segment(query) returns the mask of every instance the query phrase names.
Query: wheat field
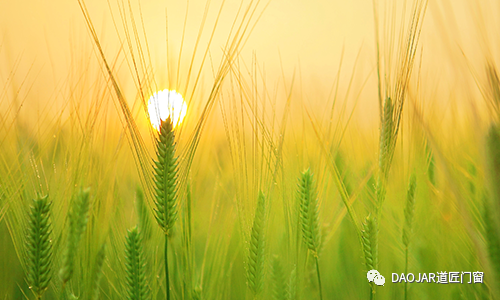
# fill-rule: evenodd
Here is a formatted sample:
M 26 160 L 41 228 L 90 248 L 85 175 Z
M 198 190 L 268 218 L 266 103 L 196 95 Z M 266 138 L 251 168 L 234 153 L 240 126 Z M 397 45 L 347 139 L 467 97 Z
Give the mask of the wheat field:
M 421 0 L 292 1 L 272 0 L 110 1 L 84 0 L 43 2 L 24 0 L 0 5 L 0 299 L 500 299 L 500 37 L 500 4 L 493 0 L 475 1 Z

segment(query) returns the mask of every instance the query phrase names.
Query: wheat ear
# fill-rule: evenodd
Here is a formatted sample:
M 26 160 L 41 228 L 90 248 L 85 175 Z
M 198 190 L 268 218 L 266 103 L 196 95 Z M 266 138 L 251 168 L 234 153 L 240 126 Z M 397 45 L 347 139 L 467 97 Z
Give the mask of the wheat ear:
M 34 293 L 39 300 L 47 288 L 52 277 L 52 243 L 50 238 L 52 231 L 50 219 L 50 211 L 51 203 L 48 199 L 48 196 L 40 196 L 32 201 L 33 203 L 30 207 L 28 224 L 26 241 L 25 245 L 26 249 L 27 275 L 27 280 L 29 287 Z
M 410 178 L 408 186 L 406 201 L 405 210 L 404 209 L 405 224 L 403 228 L 402 240 L 405 247 L 407 248 L 409 247 L 412 230 L 412 226 L 414 213 L 415 198 L 416 184 L 416 177 L 414 173 L 413 173 Z
M 393 117 L 394 109 L 394 105 L 390 97 L 387 97 L 384 104 L 383 118 L 380 131 L 379 152 L 379 172 L 377 186 L 377 216 L 385 199 L 386 191 L 386 183 L 392 159 L 392 155 L 394 150 L 394 121 Z
M 156 208 L 154 209 L 156 221 L 167 236 L 177 218 L 177 207 L 176 203 L 177 185 L 177 159 L 175 156 L 175 147 L 173 126 L 169 117 L 166 121 L 162 121 L 159 135 L 157 141 L 157 159 L 154 163 L 155 199 Z
M 248 258 L 247 275 L 247 279 L 248 285 L 254 296 L 259 294 L 261 292 L 264 280 L 264 271 L 265 249 L 266 245 L 265 236 L 265 225 L 266 221 L 265 217 L 266 207 L 266 200 L 263 193 L 259 191 L 258 201 L 253 223 L 250 240 L 250 246 Z
M 82 236 L 86 228 L 90 205 L 89 188 L 85 189 L 80 189 L 73 199 L 68 216 L 69 228 L 67 235 L 66 246 L 64 250 L 62 261 L 62 266 L 59 272 L 59 274 L 64 286 L 71 278 L 74 272 L 75 256 Z
M 273 258 L 272 263 L 272 267 L 273 289 L 273 296 L 275 300 L 286 300 L 287 298 L 287 283 L 286 283 L 284 271 L 278 256 L 276 254 Z
M 378 227 L 376 217 L 368 215 L 365 220 L 363 224 L 362 236 L 363 244 L 363 250 L 365 258 L 365 263 L 368 270 L 376 270 L 378 263 Z M 373 282 L 371 282 L 371 299 L 375 293 L 375 289 Z
M 322 288 L 319 267 L 319 254 L 321 237 L 319 221 L 319 212 L 317 194 L 315 184 L 312 173 L 308 169 L 301 174 L 298 186 L 299 210 L 300 212 L 299 221 L 301 225 L 303 239 L 307 247 L 312 253 L 315 259 L 316 265 L 316 269 L 318 280 L 320 299 L 322 299 Z
M 132 300 L 140 300 L 149 299 L 149 295 L 148 286 L 146 280 L 146 265 L 141 242 L 140 230 L 139 232 L 136 226 L 130 230 L 128 232 L 125 245 L 125 263 L 126 275 L 127 299 Z
M 156 207 L 154 211 L 157 222 L 163 231 L 165 238 L 164 256 L 166 281 L 166 300 L 170 299 L 170 287 L 168 265 L 168 240 L 169 232 L 173 225 L 177 217 L 177 206 L 176 202 L 177 186 L 177 159 L 175 156 L 175 137 L 172 122 L 169 116 L 166 121 L 162 121 L 158 138 L 156 143 L 157 159 L 154 164 L 155 198 L 154 200 Z
M 102 269 L 104 264 L 106 249 L 106 245 L 107 244 L 103 243 L 98 252 L 96 256 L 95 261 L 94 267 L 92 275 L 92 279 L 91 283 L 92 287 L 90 290 L 91 291 L 91 295 L 90 299 L 95 300 L 99 299 L 100 283 L 101 278 L 103 274 L 102 273 Z
M 405 223 L 403 229 L 402 237 L 403 243 L 405 247 L 405 274 L 408 274 L 408 265 L 409 251 L 409 247 L 412 231 L 412 226 L 414 213 L 415 201 L 416 181 L 416 177 L 413 172 L 410 178 L 407 193 L 405 211 L 404 209 Z M 407 299 L 408 295 L 408 284 L 405 280 L 404 298 Z

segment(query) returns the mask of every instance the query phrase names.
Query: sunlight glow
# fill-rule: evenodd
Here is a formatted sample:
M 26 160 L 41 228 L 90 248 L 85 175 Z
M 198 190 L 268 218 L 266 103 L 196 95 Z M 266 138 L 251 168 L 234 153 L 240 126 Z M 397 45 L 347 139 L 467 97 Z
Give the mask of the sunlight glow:
M 161 125 L 161 120 L 166 120 L 170 115 L 174 128 L 180 124 L 184 118 L 186 114 L 187 109 L 187 105 L 184 101 L 182 95 L 178 93 L 174 90 L 164 90 L 155 93 L 148 101 L 148 110 L 152 126 L 157 130 L 159 130 Z

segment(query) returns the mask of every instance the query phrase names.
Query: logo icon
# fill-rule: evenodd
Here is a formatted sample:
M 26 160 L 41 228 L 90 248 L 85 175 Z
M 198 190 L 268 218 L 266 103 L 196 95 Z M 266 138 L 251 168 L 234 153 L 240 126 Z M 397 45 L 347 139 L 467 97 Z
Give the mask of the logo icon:
M 371 270 L 367 272 L 367 278 L 369 282 L 373 282 L 377 285 L 379 286 L 383 286 L 385 283 L 385 277 L 380 274 L 377 270 Z

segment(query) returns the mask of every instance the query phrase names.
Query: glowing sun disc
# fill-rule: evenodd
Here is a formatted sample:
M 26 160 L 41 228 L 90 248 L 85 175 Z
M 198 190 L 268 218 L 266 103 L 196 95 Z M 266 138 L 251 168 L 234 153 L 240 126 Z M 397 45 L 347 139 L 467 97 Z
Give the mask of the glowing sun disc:
M 166 120 L 170 116 L 174 127 L 180 124 L 186 115 L 187 105 L 184 101 L 182 95 L 173 90 L 164 90 L 154 93 L 151 97 L 148 102 L 148 111 L 150 118 L 151 123 L 153 127 L 157 130 L 159 130 L 162 121 Z

